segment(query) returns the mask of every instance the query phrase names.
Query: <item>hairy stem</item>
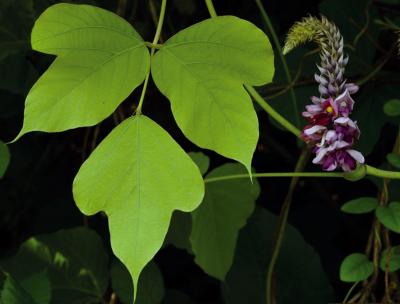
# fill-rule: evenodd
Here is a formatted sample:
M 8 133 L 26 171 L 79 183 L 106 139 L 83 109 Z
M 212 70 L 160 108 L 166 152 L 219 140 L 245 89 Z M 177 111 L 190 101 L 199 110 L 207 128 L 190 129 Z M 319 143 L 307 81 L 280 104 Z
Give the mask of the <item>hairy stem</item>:
M 267 28 L 270 33 L 277 52 L 281 61 L 288 84 L 290 88 L 289 90 L 292 102 L 293 112 L 294 110 L 296 121 L 296 126 L 299 127 L 300 125 L 300 117 L 297 106 L 297 100 L 295 92 L 291 85 L 293 81 L 288 65 L 284 56 L 282 50 L 280 43 L 274 28 L 271 21 L 262 4 L 260 0 L 255 0 L 256 4 L 260 11 L 263 19 L 266 24 Z
M 162 0 L 160 13 L 157 26 L 156 32 L 152 43 L 150 47 L 151 47 L 151 58 L 152 58 L 158 45 L 158 41 L 159 41 L 162 29 L 165 14 L 166 8 L 167 0 Z M 150 65 L 149 66 L 146 75 L 140 98 L 139 103 L 136 110 L 136 114 L 140 115 L 142 111 L 143 101 L 144 103 L 145 92 L 146 94 L 149 79 L 151 70 Z

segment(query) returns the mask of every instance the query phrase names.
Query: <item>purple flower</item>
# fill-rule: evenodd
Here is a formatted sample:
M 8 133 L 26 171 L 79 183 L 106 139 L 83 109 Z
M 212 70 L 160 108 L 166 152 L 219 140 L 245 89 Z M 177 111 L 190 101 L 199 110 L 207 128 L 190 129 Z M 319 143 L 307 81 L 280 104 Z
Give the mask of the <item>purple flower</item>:
M 353 109 L 354 104 L 354 100 L 351 98 L 350 93 L 348 89 L 344 89 L 346 90 L 334 100 L 334 104 L 335 103 L 339 113 L 341 116 L 348 117 L 352 111 Z M 350 88 L 354 91 L 354 86 Z M 357 89 L 358 89 L 358 87 L 354 85 Z
M 339 167 L 344 171 L 351 171 L 356 168 L 357 162 L 362 163 L 365 161 L 363 155 L 359 152 L 353 149 L 348 148 L 348 146 L 342 146 L 343 142 L 341 143 L 337 142 L 333 145 L 329 146 L 325 148 L 316 148 L 316 156 L 313 160 L 313 164 L 320 164 L 323 170 L 328 171 L 332 171 Z
M 364 163 L 364 158 L 361 153 L 353 149 L 352 146 L 360 134 L 357 124 L 348 117 L 339 117 L 333 123 L 333 129 L 327 130 L 321 138 L 320 143 L 316 144 L 316 148 L 314 150 L 317 156 L 313 159 L 313 163 L 322 165 L 322 169 L 328 171 L 332 171 L 339 167 L 341 167 L 343 171 L 350 171 L 355 169 L 357 160 L 360 163 Z

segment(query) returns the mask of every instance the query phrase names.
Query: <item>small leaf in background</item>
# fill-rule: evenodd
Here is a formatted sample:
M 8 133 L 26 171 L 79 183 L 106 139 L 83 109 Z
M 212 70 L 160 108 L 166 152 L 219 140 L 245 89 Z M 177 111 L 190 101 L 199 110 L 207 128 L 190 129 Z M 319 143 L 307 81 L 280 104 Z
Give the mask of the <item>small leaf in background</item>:
M 139 282 L 137 298 L 134 304 L 160 304 L 164 297 L 164 283 L 162 275 L 158 267 L 154 262 L 150 262 L 144 269 Z M 129 272 L 123 264 L 117 260 L 115 260 L 112 265 L 111 270 L 111 282 L 113 291 L 116 293 L 119 300 L 122 304 L 133 304 L 133 298 L 132 279 Z
M 387 228 L 397 233 L 400 233 L 400 203 L 398 202 L 392 202 L 385 206 L 379 206 L 376 210 L 376 215 L 380 222 Z
M 195 262 L 207 273 L 223 281 L 232 264 L 234 256 L 239 230 L 243 227 L 254 210 L 255 202 L 259 195 L 260 189 L 258 182 L 255 179 L 252 184 L 249 178 L 243 179 L 236 179 L 206 183 L 205 197 L 202 203 L 192 214 L 192 228 L 190 240 L 195 257 Z M 211 171 L 206 178 L 220 177 L 221 176 L 246 173 L 245 169 L 239 164 L 233 164 L 229 163 L 221 166 Z
M 252 157 L 255 150 L 259 134 L 257 117 L 250 98 L 242 84 L 261 85 L 271 82 L 274 72 L 273 52 L 267 36 L 259 29 L 249 22 L 233 16 L 222 16 L 203 21 L 181 31 L 165 42 L 164 46 L 155 54 L 151 67 L 153 79 L 160 90 L 170 101 L 173 114 L 178 125 L 188 139 L 200 147 L 212 150 L 224 156 L 240 162 L 250 171 Z
M 400 246 L 395 246 L 390 248 L 390 250 L 386 249 L 381 253 L 380 264 L 380 268 L 384 271 L 388 270 L 390 272 L 394 272 L 400 269 Z
M 1 141 L 0 142 L 0 178 L 3 177 L 6 171 L 10 161 L 10 155 L 9 151 L 8 146 Z
M 400 114 L 400 99 L 391 99 L 384 104 L 384 113 L 389 116 L 399 116 Z
M 3 304 L 47 304 L 46 302 L 40 303 L 42 302 L 35 302 L 29 293 L 10 275 L 6 273 L 0 273 L 0 278 L 3 283 L 0 289 L 0 303 Z
M 129 23 L 115 14 L 106 10 L 92 6 L 61 3 L 52 6 L 43 13 L 36 22 L 32 32 L 31 42 L 34 50 L 58 56 L 51 66 L 33 86 L 26 99 L 23 128 L 17 138 L 30 131 L 57 132 L 79 127 L 97 124 L 111 114 L 117 107 L 144 79 L 150 63 L 150 58 L 148 50 L 139 34 L 132 27 Z
M 356 282 L 360 281 L 365 280 L 373 273 L 373 264 L 368 258 L 365 254 L 358 253 L 354 253 L 346 257 L 342 262 L 340 269 L 340 279 L 345 282 Z
M 246 303 L 257 304 L 266 304 L 265 296 L 266 274 L 269 262 L 271 258 L 275 237 L 276 226 L 279 220 L 277 216 L 262 208 L 256 208 L 245 227 L 240 232 L 233 264 L 222 286 L 224 304 L 242 304 Z M 307 243 L 297 229 L 288 223 L 286 228 L 285 235 L 275 272 L 275 289 L 277 297 L 277 303 L 282 304 L 305 303 L 310 304 L 333 303 L 334 299 L 332 288 L 322 266 L 318 253 Z
M 192 152 L 188 153 L 191 158 L 196 164 L 199 168 L 202 175 L 203 175 L 208 171 L 210 164 L 210 160 L 208 156 L 201 152 Z
M 114 253 L 124 264 L 128 268 L 136 287 L 141 272 L 146 265 L 155 255 L 162 245 L 168 230 L 173 211 L 178 210 L 189 212 L 194 210 L 202 201 L 204 194 L 204 183 L 198 168 L 188 155 L 173 139 L 166 131 L 149 118 L 143 115 L 137 115 L 127 119 L 115 128 L 101 143 L 81 167 L 75 179 L 73 188 L 74 198 L 81 212 L 87 215 L 93 215 L 103 210 L 108 216 L 111 239 L 111 245 Z
M 357 214 L 361 214 L 370 212 L 376 209 L 378 205 L 378 201 L 376 198 L 370 197 L 362 197 L 347 202 L 341 207 L 341 211 L 346 213 Z
M 63 230 L 50 234 L 36 236 L 29 239 L 22 244 L 16 256 L 0 262 L 0 266 L 18 280 L 26 290 L 32 292 L 32 296 L 36 299 L 47 299 L 47 295 L 41 293 L 49 289 L 43 275 L 47 272 L 52 290 L 51 304 L 84 304 L 92 302 L 101 301 L 107 289 L 109 276 L 108 271 L 108 257 L 105 251 L 102 241 L 95 232 L 84 228 L 75 228 L 67 230 Z M 43 290 L 33 290 L 39 288 Z
M 400 169 L 400 154 L 394 153 L 389 153 L 386 157 L 387 160 L 390 164 L 398 169 Z

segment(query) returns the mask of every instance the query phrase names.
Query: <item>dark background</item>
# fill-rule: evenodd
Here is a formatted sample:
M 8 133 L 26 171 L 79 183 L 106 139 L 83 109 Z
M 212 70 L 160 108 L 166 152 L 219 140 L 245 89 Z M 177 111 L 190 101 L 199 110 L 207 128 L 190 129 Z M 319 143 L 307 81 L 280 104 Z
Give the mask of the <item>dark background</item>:
M 30 236 L 83 225 L 85 220 L 75 205 L 71 193 L 72 181 L 82 162 L 115 125 L 115 121 L 132 114 L 131 104 L 138 102 L 140 90 L 136 90 L 119 108 L 116 116 L 108 118 L 96 127 L 78 129 L 56 134 L 30 133 L 14 144 L 10 145 L 11 163 L 5 176 L 0 182 L 0 258 L 13 255 L 21 243 Z M 368 164 L 386 167 L 385 158 L 395 143 L 398 120 L 385 116 L 382 110 L 383 104 L 389 99 L 400 96 L 400 61 L 393 47 L 396 37 L 392 31 L 383 28 L 374 22 L 385 16 L 394 20 L 400 16 L 400 4 L 396 1 L 337 0 L 315 1 L 268 0 L 263 2 L 282 44 L 287 31 L 294 22 L 309 14 L 324 14 L 339 26 L 344 36 L 350 60 L 347 76 L 351 82 L 370 77 L 355 96 L 355 117 L 359 122 L 362 134 L 358 148 L 366 155 Z M 348 200 L 362 196 L 376 196 L 379 190 L 374 180 L 368 179 L 353 183 L 336 179 L 302 179 L 296 189 L 289 221 L 318 253 L 324 270 L 338 300 L 342 300 L 350 285 L 340 282 L 338 276 L 341 260 L 351 252 L 364 251 L 373 216 L 351 216 L 340 212 L 340 206 Z M 53 58 L 30 50 L 29 35 L 34 21 L 46 7 L 59 1 L 33 0 L 33 12 L 27 11 L 16 1 L 0 0 L 0 27 L 5 27 L 26 43 L 5 57 L 0 57 L 0 140 L 7 142 L 14 138 L 22 126 L 24 99 L 31 86 L 46 69 Z M 193 257 L 185 251 L 169 246 L 157 253 L 156 261 L 162 272 L 166 288 L 178 290 L 186 294 L 192 303 L 223 303 L 219 282 L 205 274 L 193 261 Z M 281 129 L 260 110 L 258 114 L 260 123 L 260 139 L 253 163 L 257 172 L 292 171 L 300 151 L 299 144 L 293 136 Z M 316 70 L 317 55 L 304 57 L 305 53 L 316 48 L 313 43 L 295 50 L 287 58 L 293 76 L 300 68 L 300 74 L 295 87 L 299 111 L 309 102 L 310 96 L 318 92 L 312 76 Z M 199 0 L 169 0 L 162 38 L 165 40 L 181 29 L 209 17 L 205 4 Z M 178 129 L 170 112 L 169 103 L 150 82 L 143 111 L 162 126 L 188 151 L 200 150 L 188 141 Z M 147 41 L 151 41 L 155 31 L 155 25 L 149 7 L 149 1 L 129 0 L 124 15 Z M 289 179 L 261 179 L 262 192 L 256 204 L 278 214 L 288 189 Z M 271 98 L 287 84 L 279 59 L 276 55 L 276 75 L 274 83 L 259 90 L 275 108 L 294 122 L 289 93 Z M 215 4 L 218 14 L 231 14 L 249 20 L 268 32 L 253 0 L 220 1 L 215 0 Z M 102 215 L 88 218 L 88 226 L 98 231 L 108 247 L 107 221 Z M 100 1 L 72 1 L 76 3 L 92 3 L 117 12 L 117 1 Z M 215 167 L 228 161 L 209 151 L 204 152 L 211 157 L 211 166 Z M 399 200 L 398 183 L 391 183 L 392 200 Z M 383 60 L 385 62 L 374 76 L 369 76 Z M 7 37 L 0 35 L 0 52 L 3 44 Z M 311 164 L 305 170 L 319 170 Z M 154 0 L 157 9 L 160 1 Z M 356 39 L 361 30 L 363 35 Z

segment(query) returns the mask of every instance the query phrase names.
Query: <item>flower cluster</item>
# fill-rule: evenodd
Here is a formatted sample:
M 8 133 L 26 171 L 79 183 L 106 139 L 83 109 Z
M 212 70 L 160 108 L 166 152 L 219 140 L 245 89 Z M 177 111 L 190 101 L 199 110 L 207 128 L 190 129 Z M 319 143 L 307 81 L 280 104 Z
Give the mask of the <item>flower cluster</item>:
M 320 74 L 315 74 L 315 79 L 319 84 L 319 89 L 320 97 L 312 97 L 311 99 L 313 104 L 306 106 L 306 110 L 302 115 L 307 119 L 309 123 L 302 131 L 302 138 L 308 143 L 314 146 L 313 152 L 316 153 L 313 163 L 321 165 L 323 170 L 330 171 L 340 168 L 344 171 L 350 171 L 356 168 L 357 163 L 364 163 L 364 158 L 361 153 L 352 148 L 355 142 L 360 137 L 360 131 L 356 122 L 349 117 L 353 109 L 354 101 L 351 96 L 358 91 L 358 86 L 352 83 L 346 83 L 344 76 L 344 70 L 349 58 L 343 55 L 343 39 L 339 31 L 335 25 L 329 22 L 326 18 L 322 17 L 321 24 L 319 31 L 320 39 L 319 41 L 322 49 L 321 56 L 321 66 L 318 66 Z

